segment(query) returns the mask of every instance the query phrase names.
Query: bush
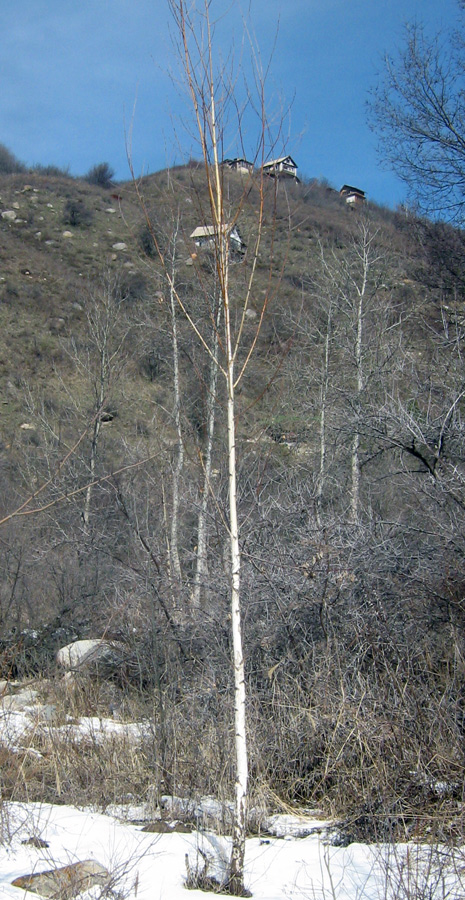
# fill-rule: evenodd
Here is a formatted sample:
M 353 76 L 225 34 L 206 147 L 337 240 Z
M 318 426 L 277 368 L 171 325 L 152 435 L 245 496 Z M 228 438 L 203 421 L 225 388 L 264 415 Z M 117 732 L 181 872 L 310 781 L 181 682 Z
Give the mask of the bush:
M 115 172 L 106 161 L 96 165 L 91 168 L 85 177 L 86 181 L 91 184 L 106 188 L 110 188 L 112 185 Z
M 133 272 L 129 273 L 123 273 L 121 280 L 121 295 L 123 300 L 128 304 L 130 304 L 148 299 L 150 294 L 147 280 L 143 274 L 139 272 Z
M 63 215 L 63 224 L 75 227 L 82 226 L 86 226 L 90 224 L 92 220 L 92 213 L 85 205 L 82 200 L 70 199 L 65 204 Z
M 25 165 L 17 159 L 11 151 L 4 145 L 0 143 L 0 174 L 16 174 L 25 172 L 27 170 Z
M 155 258 L 157 255 L 156 245 L 154 240 L 152 228 L 146 223 L 144 223 L 139 232 L 139 244 L 143 253 L 150 258 Z
M 64 178 L 73 179 L 68 167 L 64 168 L 54 165 L 49 165 L 35 164 L 32 169 L 33 173 L 39 175 L 53 177 L 59 177 Z

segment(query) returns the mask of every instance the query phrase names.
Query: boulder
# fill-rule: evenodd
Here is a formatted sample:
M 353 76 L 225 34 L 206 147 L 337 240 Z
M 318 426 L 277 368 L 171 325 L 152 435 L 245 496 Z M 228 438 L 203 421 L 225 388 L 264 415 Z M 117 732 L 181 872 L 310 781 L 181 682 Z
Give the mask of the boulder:
M 109 675 L 119 670 L 125 660 L 125 648 L 121 643 L 102 639 L 76 640 L 59 650 L 56 657 L 57 663 L 70 672 L 84 672 L 97 671 L 101 674 Z
M 38 691 L 26 688 L 16 693 L 7 694 L 0 699 L 0 707 L 5 711 L 20 711 L 36 705 L 38 696 Z
M 88 860 L 52 869 L 42 872 L 18 877 L 12 882 L 13 886 L 39 895 L 45 898 L 60 898 L 60 900 L 70 900 L 95 885 L 105 885 L 109 880 L 110 876 L 108 870 L 101 864 L 93 860 Z

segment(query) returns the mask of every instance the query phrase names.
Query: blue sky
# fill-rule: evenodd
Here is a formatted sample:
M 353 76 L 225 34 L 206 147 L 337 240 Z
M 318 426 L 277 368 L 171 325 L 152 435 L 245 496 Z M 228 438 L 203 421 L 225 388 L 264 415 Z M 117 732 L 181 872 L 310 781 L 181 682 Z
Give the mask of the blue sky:
M 189 116 L 176 81 L 176 60 L 170 36 L 170 19 L 167 0 L 20 0 L 2 6 L 0 121 L 0 139 L 22 162 L 67 166 L 73 174 L 84 174 L 95 162 L 108 161 L 122 181 L 130 176 L 126 157 L 126 136 L 132 126 L 132 155 L 136 172 L 157 170 L 179 162 L 197 150 L 182 125 Z M 401 42 L 406 21 L 422 22 L 432 34 L 458 24 L 460 17 L 456 0 L 251 0 L 253 30 L 265 61 L 275 43 L 268 88 L 273 109 L 282 101 L 292 107 L 286 126 L 285 150 L 294 157 L 303 176 L 325 178 L 337 188 L 344 182 L 361 186 L 372 200 L 394 207 L 404 198 L 404 188 L 390 172 L 384 171 L 376 152 L 376 139 L 366 124 L 367 91 L 376 83 L 384 52 L 394 53 Z M 234 33 L 238 59 L 241 29 L 240 7 L 248 7 L 249 0 L 212 0 L 213 15 L 229 12 L 216 31 L 220 50 L 226 56 Z

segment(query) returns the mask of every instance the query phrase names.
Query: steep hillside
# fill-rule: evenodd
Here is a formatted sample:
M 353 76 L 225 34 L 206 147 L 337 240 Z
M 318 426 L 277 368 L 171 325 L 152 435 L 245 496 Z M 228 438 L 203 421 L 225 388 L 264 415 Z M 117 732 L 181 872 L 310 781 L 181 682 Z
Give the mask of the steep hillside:
M 3 176 L 0 182 L 1 212 L 1 382 L 3 398 L 2 440 L 10 443 L 25 416 L 24 384 L 53 393 L 61 391 L 60 374 L 70 368 L 68 341 L 86 339 L 86 320 L 83 311 L 84 300 L 109 276 L 118 280 L 127 307 L 137 308 L 133 324 L 141 326 L 141 310 L 157 310 L 152 323 L 158 327 L 166 284 L 133 184 L 121 184 L 109 191 L 72 179 L 29 175 Z M 268 285 L 272 252 L 273 283 L 261 337 L 262 355 L 272 348 L 279 356 L 279 344 L 295 336 L 294 324 L 304 296 L 319 264 L 321 247 L 342 248 L 351 232 L 354 214 L 334 192 L 316 183 L 280 187 L 276 209 L 274 203 L 274 184 L 270 178 L 270 219 L 263 243 L 256 282 L 256 298 L 252 309 L 260 311 L 261 298 Z M 146 177 L 140 186 L 157 234 L 167 241 L 174 216 L 179 214 L 179 236 L 176 251 L 178 278 L 188 285 L 196 283 L 190 260 L 196 248 L 189 236 L 196 226 L 210 219 L 203 190 L 201 169 L 188 168 Z M 405 295 L 411 312 L 410 292 L 414 296 L 415 247 L 408 248 L 408 234 L 396 228 L 393 216 L 373 207 L 369 212 L 381 243 L 389 252 L 389 289 Z M 254 242 L 253 198 L 244 210 L 238 225 L 246 243 Z M 242 190 L 240 176 L 229 174 L 231 195 Z M 144 390 L 143 373 L 136 372 L 137 390 Z M 164 366 L 169 351 L 166 347 L 162 352 Z
M 266 181 L 263 239 L 256 259 L 258 186 L 225 172 L 227 202 L 242 198 L 237 225 L 247 250 L 229 261 L 233 311 L 242 339 L 237 368 L 251 360 L 238 387 L 238 445 L 245 629 L 253 790 L 261 797 L 323 803 L 348 815 L 350 837 L 381 827 L 400 831 L 428 813 L 445 827 L 459 828 L 465 698 L 463 683 L 464 494 L 461 233 L 368 205 L 354 210 L 323 184 Z M 190 238 L 193 229 L 211 224 L 202 168 L 193 164 L 106 190 L 72 179 L 30 174 L 3 176 L 0 182 L 0 347 L 2 504 L 0 614 L 3 677 L 55 673 L 55 649 L 72 638 L 104 636 L 123 642 L 128 658 L 117 682 L 77 685 L 78 699 L 98 714 L 114 690 L 156 724 L 144 755 L 147 765 L 127 776 L 143 791 L 153 779 L 161 791 L 230 789 L 231 699 L 225 516 L 228 464 L 224 452 L 224 384 L 215 378 L 204 340 L 223 358 L 214 257 Z M 27 796 L 56 798 L 56 782 L 48 765 L 31 773 Z M 83 791 L 83 769 L 68 769 L 69 791 Z M 247 278 L 255 272 L 246 315 L 242 314 Z M 105 791 L 103 767 L 90 793 Z M 6 790 L 22 793 L 14 777 Z

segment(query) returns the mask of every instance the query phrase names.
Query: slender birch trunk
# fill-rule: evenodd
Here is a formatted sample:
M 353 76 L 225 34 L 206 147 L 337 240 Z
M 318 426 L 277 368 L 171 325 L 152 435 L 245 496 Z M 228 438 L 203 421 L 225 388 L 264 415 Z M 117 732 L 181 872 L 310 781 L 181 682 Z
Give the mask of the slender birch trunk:
M 84 508 L 82 515 L 83 519 L 85 532 L 88 533 L 90 524 L 90 511 L 92 491 L 94 486 L 98 446 L 101 424 L 100 414 L 98 415 L 94 423 L 90 449 L 89 464 L 89 482 L 85 493 Z M 104 396 L 102 396 L 99 407 L 99 409 L 104 400 Z
M 233 645 L 234 691 L 235 753 L 236 760 L 235 783 L 235 810 L 233 828 L 233 837 L 229 876 L 229 886 L 232 893 L 241 894 L 244 889 L 244 870 L 248 780 L 248 763 L 246 729 L 246 701 L 245 678 L 241 626 L 240 585 L 241 557 L 240 552 L 237 501 L 237 480 L 235 404 L 234 356 L 232 347 L 229 298 L 226 280 L 224 298 L 225 335 L 227 367 L 227 419 L 228 453 L 229 519 L 231 598 L 231 622 Z M 229 266 L 226 258 L 226 273 Z
M 360 285 L 356 287 L 356 331 L 354 351 L 354 358 L 356 374 L 356 396 L 355 400 L 356 416 L 355 428 L 352 440 L 351 463 L 351 477 L 352 481 L 351 490 L 350 519 L 355 525 L 359 520 L 361 469 L 360 452 L 360 406 L 364 384 L 363 359 L 363 333 L 364 303 L 367 287 L 370 262 L 369 255 L 370 240 L 366 225 L 362 231 L 362 242 L 360 253 L 362 268 Z
M 330 351 L 332 320 L 332 306 L 330 301 L 328 309 L 326 334 L 325 339 L 321 389 L 320 398 L 320 454 L 319 469 L 316 490 L 316 519 L 319 527 L 321 524 L 321 505 L 323 488 L 326 471 L 326 422 L 327 400 L 329 381 L 329 371 Z
M 172 476 L 172 493 L 170 539 L 170 568 L 171 574 L 179 583 L 182 579 L 182 574 L 179 553 L 179 507 L 180 481 L 184 464 L 184 446 L 181 419 L 181 397 L 179 367 L 179 356 L 176 311 L 177 304 L 174 287 L 175 283 L 176 251 L 177 238 L 179 227 L 179 216 L 176 221 L 171 239 L 171 276 L 169 280 L 170 309 L 172 338 L 173 369 L 174 404 L 173 415 L 177 437 L 175 460 Z
M 195 610 L 201 605 L 201 593 L 208 575 L 207 534 L 207 514 L 209 497 L 211 490 L 211 480 L 217 396 L 218 370 L 218 357 L 219 331 L 222 309 L 222 304 L 218 302 L 212 340 L 212 357 L 210 361 L 210 369 L 207 390 L 207 433 L 205 449 L 203 456 L 203 488 L 198 518 L 197 533 L 197 542 L 196 565 L 192 595 L 192 603 Z
M 230 601 L 234 684 L 235 800 L 232 847 L 227 883 L 230 893 L 244 895 L 244 870 L 248 777 L 246 721 L 246 695 L 242 639 L 240 581 L 241 567 L 238 508 L 236 443 L 235 393 L 253 354 L 263 321 L 268 298 L 266 293 L 253 338 L 247 341 L 239 372 L 235 374 L 238 353 L 246 339 L 246 323 L 263 230 L 264 208 L 264 184 L 263 167 L 270 131 L 265 112 L 263 72 L 257 49 L 251 46 L 251 58 L 254 71 L 253 86 L 258 96 L 247 101 L 250 108 L 259 114 L 259 132 L 255 157 L 259 174 L 251 174 L 238 201 L 227 211 L 223 192 L 222 143 L 228 117 L 228 106 L 237 114 L 240 140 L 242 114 L 234 96 L 235 79 L 229 66 L 215 62 L 213 48 L 214 26 L 212 0 L 167 0 L 177 30 L 175 41 L 190 98 L 203 160 L 208 203 L 208 219 L 200 202 L 199 207 L 211 224 L 213 233 L 213 250 L 223 324 L 221 341 L 216 327 L 214 339 L 207 337 L 196 316 L 192 315 L 176 286 L 166 258 L 151 230 L 160 261 L 177 302 L 211 362 L 209 426 L 205 465 L 205 491 L 199 518 L 199 534 L 196 574 L 193 589 L 194 605 L 199 603 L 202 580 L 206 572 L 206 501 L 210 484 L 215 416 L 216 371 L 224 376 L 227 396 L 226 407 L 228 474 L 228 535 L 230 555 Z M 237 317 L 232 328 L 229 286 L 230 235 L 249 196 L 253 178 L 257 179 L 258 199 L 254 200 L 255 226 L 248 257 L 242 303 L 235 302 L 234 312 Z M 150 218 L 134 178 L 149 227 Z M 198 267 L 200 289 L 206 280 Z
M 104 287 L 102 300 L 95 299 L 96 310 L 89 308 L 87 314 L 88 328 L 98 355 L 98 368 L 94 382 L 95 400 L 95 418 L 93 426 L 88 464 L 89 470 L 89 483 L 85 493 L 83 514 L 84 530 L 88 534 L 90 525 L 90 513 L 91 501 L 95 478 L 99 439 L 101 428 L 101 412 L 106 399 L 110 381 L 112 355 L 110 350 L 111 330 L 114 323 L 115 305 L 112 301 L 112 291 L 114 287 L 109 283 Z

